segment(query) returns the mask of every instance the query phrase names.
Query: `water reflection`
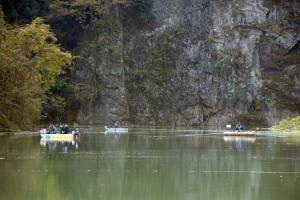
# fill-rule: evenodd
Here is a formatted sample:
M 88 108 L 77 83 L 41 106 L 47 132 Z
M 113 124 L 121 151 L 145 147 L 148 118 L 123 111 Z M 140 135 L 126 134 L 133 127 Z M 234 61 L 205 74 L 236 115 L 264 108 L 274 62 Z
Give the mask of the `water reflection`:
M 42 141 L 38 138 L 29 137 L 17 138 L 6 137 L 0 141 L 0 157 L 6 159 L 0 160 L 0 199 L 74 199 L 145 200 L 187 200 L 209 199 L 236 200 L 269 199 L 275 200 L 284 199 L 295 200 L 300 198 L 298 187 L 300 183 L 300 150 L 299 145 L 290 141 L 288 143 L 280 138 L 272 138 L 240 139 L 226 139 L 221 136 L 215 136 L 204 133 L 203 134 L 171 133 L 156 131 L 139 130 L 128 134 L 82 134 L 78 148 L 71 142 L 60 142 Z
M 234 149 L 242 150 L 249 147 L 251 145 L 255 143 L 256 139 L 256 137 L 242 137 L 238 136 L 240 137 L 234 136 L 224 136 L 224 140 L 225 144 L 234 146 L 236 148 Z
M 46 149 L 47 151 L 52 152 L 60 152 L 67 153 L 74 150 L 78 150 L 79 148 L 79 140 L 75 140 L 75 139 L 68 141 L 57 141 L 45 140 L 41 139 L 40 141 L 40 145 Z
M 224 141 L 227 142 L 241 142 L 250 143 L 254 143 L 256 141 L 256 137 L 242 137 L 228 136 L 224 136 Z

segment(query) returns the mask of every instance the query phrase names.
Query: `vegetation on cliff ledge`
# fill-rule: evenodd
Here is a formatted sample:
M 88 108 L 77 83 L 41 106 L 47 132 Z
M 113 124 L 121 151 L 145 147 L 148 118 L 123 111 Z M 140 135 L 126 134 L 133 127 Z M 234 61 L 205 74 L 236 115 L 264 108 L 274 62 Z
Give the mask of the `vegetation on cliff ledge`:
M 281 121 L 279 124 L 272 126 L 272 129 L 278 131 L 300 131 L 300 116 L 297 116 L 297 117 L 286 120 Z

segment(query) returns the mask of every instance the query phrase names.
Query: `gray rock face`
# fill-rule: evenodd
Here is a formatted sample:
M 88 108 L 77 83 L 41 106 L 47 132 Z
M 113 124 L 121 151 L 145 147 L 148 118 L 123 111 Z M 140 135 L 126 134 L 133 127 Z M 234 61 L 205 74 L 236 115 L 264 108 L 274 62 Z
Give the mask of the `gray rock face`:
M 81 122 L 92 123 L 109 123 L 115 120 L 120 119 L 132 124 L 157 125 L 194 125 L 209 124 L 222 126 L 239 120 L 249 124 L 270 125 L 282 119 L 298 114 L 300 107 L 299 80 L 300 3 L 296 1 L 248 0 L 229 0 L 225 1 L 217 0 L 154 0 L 152 11 L 154 21 L 151 27 L 132 32 L 124 31 L 126 28 L 119 16 L 120 12 L 117 8 L 113 18 L 113 33 L 105 32 L 96 29 L 96 44 L 102 45 L 105 41 L 110 41 L 100 50 L 96 46 L 80 51 L 86 55 L 77 64 L 81 66 L 77 72 L 79 83 L 93 88 L 96 93 L 94 97 L 81 101 L 81 107 L 78 118 Z

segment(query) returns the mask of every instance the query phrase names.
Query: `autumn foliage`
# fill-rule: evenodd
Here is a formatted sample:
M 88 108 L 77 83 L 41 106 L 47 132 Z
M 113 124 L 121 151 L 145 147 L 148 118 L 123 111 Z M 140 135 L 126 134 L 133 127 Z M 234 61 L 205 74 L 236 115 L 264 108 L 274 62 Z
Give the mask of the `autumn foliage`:
M 45 24 L 43 18 L 37 18 L 30 24 L 20 27 L 8 27 L 5 23 L 3 13 L 0 7 L 0 95 L 0 127 L 5 128 L 19 128 L 23 129 L 31 127 L 40 119 L 42 106 L 46 99 L 45 95 L 54 84 L 58 75 L 62 73 L 64 67 L 71 64 L 72 58 L 71 53 L 63 52 L 57 43 L 55 35 L 51 31 L 49 25 Z

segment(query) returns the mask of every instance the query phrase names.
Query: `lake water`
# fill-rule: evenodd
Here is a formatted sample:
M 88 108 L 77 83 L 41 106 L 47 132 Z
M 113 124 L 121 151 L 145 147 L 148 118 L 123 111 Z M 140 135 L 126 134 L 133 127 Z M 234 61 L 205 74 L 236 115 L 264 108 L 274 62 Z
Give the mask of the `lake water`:
M 80 141 L 76 142 L 41 142 L 39 136 L 9 135 L 0 135 L 0 200 L 33 200 L 37 199 L 66 200 L 94 200 L 98 199 L 109 200 L 211 200 L 300 200 L 300 144 L 294 139 L 270 136 L 258 136 L 254 138 L 225 138 L 213 131 L 193 131 L 160 129 L 131 129 L 128 134 L 105 134 L 95 127 L 82 130 Z

